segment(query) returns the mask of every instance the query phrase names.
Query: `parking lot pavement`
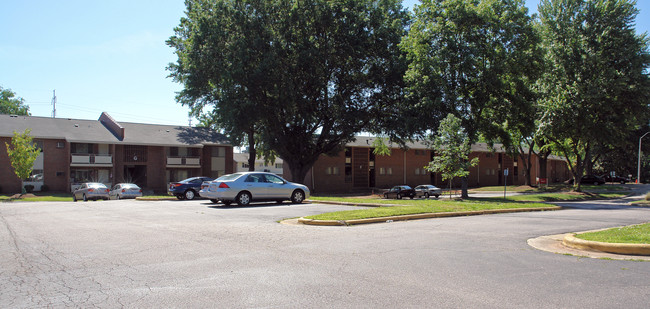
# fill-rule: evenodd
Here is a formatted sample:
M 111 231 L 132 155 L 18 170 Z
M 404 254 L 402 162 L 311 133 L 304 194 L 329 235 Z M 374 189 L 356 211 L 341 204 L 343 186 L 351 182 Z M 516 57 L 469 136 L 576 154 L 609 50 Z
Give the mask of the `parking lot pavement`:
M 0 203 L 0 308 L 65 307 L 221 307 L 236 308 L 259 307 L 327 307 L 350 308 L 387 307 L 515 307 L 538 308 L 576 307 L 605 308 L 617 307 L 645 308 L 650 301 L 650 267 L 644 262 L 587 259 L 544 252 L 528 246 L 525 240 L 535 237 L 650 221 L 650 208 L 601 207 L 572 209 L 559 211 L 434 219 L 348 227 L 322 227 L 277 224 L 278 220 L 351 208 L 347 206 L 312 204 L 267 204 L 244 207 L 228 207 L 203 201 L 167 201 L 149 202 L 122 200 L 92 202 Z

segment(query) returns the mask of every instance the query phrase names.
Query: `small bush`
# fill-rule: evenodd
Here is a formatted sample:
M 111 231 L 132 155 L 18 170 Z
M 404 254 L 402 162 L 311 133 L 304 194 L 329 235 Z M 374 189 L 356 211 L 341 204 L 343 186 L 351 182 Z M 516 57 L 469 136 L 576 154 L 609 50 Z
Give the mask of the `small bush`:
M 648 193 L 645 198 L 645 199 L 650 201 L 650 193 Z
M 34 186 L 32 185 L 25 185 L 24 187 L 26 192 L 28 193 L 32 193 L 34 188 Z
M 41 192 L 45 192 L 49 191 L 49 187 L 48 186 L 44 184 L 44 185 L 41 186 Z

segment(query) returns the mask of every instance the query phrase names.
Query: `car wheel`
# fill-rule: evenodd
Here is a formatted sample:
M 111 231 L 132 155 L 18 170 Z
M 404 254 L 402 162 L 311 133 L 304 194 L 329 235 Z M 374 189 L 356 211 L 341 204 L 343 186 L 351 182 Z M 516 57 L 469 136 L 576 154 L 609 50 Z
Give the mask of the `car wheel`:
M 429 197 L 429 193 L 425 193 L 424 196 L 427 200 Z
M 116 199 L 119 200 L 121 199 L 120 195 L 116 195 Z
M 226 206 L 230 206 L 232 203 L 232 201 L 223 201 L 223 204 Z
M 397 199 L 401 199 L 402 198 L 401 194 L 397 194 L 396 197 Z
M 185 199 L 189 200 L 193 200 L 195 197 L 195 192 L 192 190 L 187 190 L 184 195 Z
M 440 195 L 436 194 L 437 195 L 434 195 L 436 199 L 439 198 Z
M 176 195 L 176 198 L 179 200 L 183 200 L 184 199 L 184 195 L 178 194 L 180 195 Z
M 251 196 L 250 193 L 246 192 L 241 192 L 237 195 L 236 200 L 237 204 L 240 206 L 245 206 L 249 205 L 251 200 Z
M 291 198 L 291 202 L 295 204 L 298 204 L 303 202 L 305 197 L 304 192 L 301 190 L 296 190 L 292 193 Z
M 84 202 L 87 202 L 88 200 L 86 194 L 85 195 L 84 193 L 82 197 Z
M 209 200 L 213 203 L 218 203 L 218 200 L 216 199 L 211 199 Z
M 277 200 L 276 203 L 278 204 L 282 204 L 283 202 L 283 200 Z
M 73 193 L 73 202 L 77 202 L 76 194 L 75 196 Z

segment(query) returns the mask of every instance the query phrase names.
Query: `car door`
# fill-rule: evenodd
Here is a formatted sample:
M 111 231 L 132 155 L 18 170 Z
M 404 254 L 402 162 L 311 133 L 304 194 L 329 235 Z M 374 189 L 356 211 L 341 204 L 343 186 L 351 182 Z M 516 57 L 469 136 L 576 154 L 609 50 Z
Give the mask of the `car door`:
M 292 193 L 291 187 L 286 185 L 285 181 L 279 177 L 269 174 L 264 174 L 268 188 L 267 194 L 267 198 L 272 199 L 289 199 Z
M 255 173 L 256 174 L 249 174 L 244 182 L 245 189 L 251 193 L 253 199 L 266 199 L 268 195 L 268 184 L 267 184 L 263 174 L 259 174 Z

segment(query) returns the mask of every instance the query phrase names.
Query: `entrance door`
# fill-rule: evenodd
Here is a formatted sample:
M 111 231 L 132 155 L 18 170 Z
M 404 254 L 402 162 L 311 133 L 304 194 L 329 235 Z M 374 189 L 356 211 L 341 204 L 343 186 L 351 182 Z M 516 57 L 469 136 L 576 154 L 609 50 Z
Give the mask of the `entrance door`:
M 134 183 L 136 184 L 143 189 L 146 185 L 146 166 L 142 165 L 130 165 L 124 167 L 124 178 L 121 182 Z
M 369 185 L 369 148 L 353 148 L 353 171 L 354 187 L 358 187 L 367 188 Z

